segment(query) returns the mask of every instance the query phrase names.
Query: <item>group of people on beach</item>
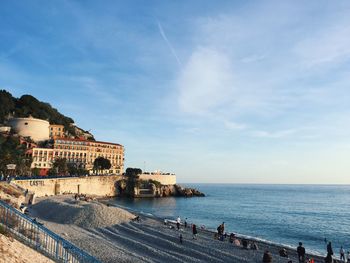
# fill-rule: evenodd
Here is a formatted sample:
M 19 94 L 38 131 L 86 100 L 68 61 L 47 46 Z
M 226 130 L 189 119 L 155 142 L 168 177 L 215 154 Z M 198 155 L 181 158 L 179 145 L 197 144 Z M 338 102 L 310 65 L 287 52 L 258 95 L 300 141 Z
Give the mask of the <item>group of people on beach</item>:
M 214 235 L 214 239 L 225 241 L 227 237 L 229 237 L 228 241 L 231 243 L 244 249 L 259 250 L 257 243 L 253 241 L 249 241 L 245 239 L 237 239 L 234 233 L 231 233 L 229 236 L 225 231 L 225 222 L 223 222 L 217 227 L 217 231 Z M 298 258 L 298 263 L 314 263 L 315 259 L 311 257 L 307 257 L 305 248 L 301 242 L 299 242 L 299 245 L 296 250 Z M 328 242 L 327 247 L 327 255 L 324 260 L 325 263 L 333 263 L 335 262 L 333 258 L 334 255 L 331 242 Z M 342 245 L 339 252 L 340 258 L 340 262 L 350 263 L 350 251 L 348 251 L 346 255 Z M 265 250 L 263 255 L 262 262 L 265 263 L 269 263 L 273 262 L 271 253 L 267 250 Z M 192 235 L 193 239 L 197 239 L 198 230 L 196 224 L 191 224 L 192 231 Z M 284 248 L 279 249 L 279 256 L 289 258 L 288 251 Z M 181 219 L 179 216 L 176 220 L 176 226 L 177 230 L 180 230 L 181 224 Z M 183 224 L 185 229 L 188 227 L 187 218 L 186 218 Z M 183 242 L 183 237 L 181 233 L 179 235 L 179 240 L 182 245 Z M 292 259 L 287 262 L 292 263 Z M 165 222 L 166 225 L 166 219 Z
M 297 251 L 299 262 L 300 263 L 308 262 L 313 263 L 314 263 L 314 260 L 312 259 L 307 259 L 305 255 L 305 249 L 302 244 L 302 242 L 299 242 L 299 247 L 298 245 Z M 331 263 L 335 262 L 333 257 L 334 255 L 332 244 L 331 242 L 328 242 L 327 247 L 327 254 L 325 258 L 324 259 L 325 263 Z M 349 250 L 345 256 L 345 251 L 342 245 L 339 251 L 339 255 L 340 261 L 335 261 L 338 262 L 350 263 L 350 252 Z M 327 243 L 327 241 L 325 238 L 325 243 Z
M 333 261 L 333 256 L 334 254 L 331 242 L 328 242 L 327 247 L 327 255 L 325 259 L 325 263 L 332 263 Z M 342 245 L 339 251 L 340 258 L 340 262 L 343 262 L 350 263 L 350 251 L 347 252 L 346 257 L 345 254 L 345 250 Z M 326 240 L 325 238 L 325 242 L 327 242 Z
M 192 231 L 193 239 L 197 239 L 197 235 L 198 233 L 196 224 L 192 224 Z M 181 219 L 179 216 L 176 220 L 176 226 L 177 230 L 180 230 L 181 220 Z M 181 233 L 180 232 L 179 239 L 179 240 L 182 245 L 183 241 L 183 237 Z M 187 224 L 187 217 L 184 222 L 184 226 L 186 229 L 188 225 Z M 167 222 L 168 221 L 165 221 L 165 225 Z

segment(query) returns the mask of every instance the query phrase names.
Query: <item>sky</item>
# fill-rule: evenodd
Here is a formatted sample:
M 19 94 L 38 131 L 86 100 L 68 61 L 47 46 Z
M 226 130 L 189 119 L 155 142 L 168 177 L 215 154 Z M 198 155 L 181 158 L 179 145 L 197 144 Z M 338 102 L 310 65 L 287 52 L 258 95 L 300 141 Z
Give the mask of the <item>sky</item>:
M 350 184 L 350 1 L 116 1 L 34 1 L 0 1 L 0 89 L 6 89 L 17 97 L 30 94 L 52 105 L 62 113 L 73 118 L 78 126 L 91 131 L 97 140 L 116 142 L 125 146 L 125 167 L 139 167 L 148 171 L 160 170 L 177 173 L 177 181 L 181 183 L 227 183 Z

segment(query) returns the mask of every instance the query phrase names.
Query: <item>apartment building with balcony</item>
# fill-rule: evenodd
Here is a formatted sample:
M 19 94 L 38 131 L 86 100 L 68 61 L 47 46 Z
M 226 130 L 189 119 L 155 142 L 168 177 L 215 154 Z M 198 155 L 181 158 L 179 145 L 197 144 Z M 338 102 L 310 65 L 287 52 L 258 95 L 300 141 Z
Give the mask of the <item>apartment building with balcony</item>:
M 124 170 L 124 148 L 121 144 L 97 141 L 91 141 L 79 139 L 61 138 L 57 138 L 53 140 L 53 148 L 32 148 L 32 157 L 33 161 L 31 167 L 42 169 L 41 174 L 45 174 L 49 170 L 56 159 L 61 158 L 65 158 L 68 163 L 73 163 L 80 167 L 85 169 L 92 173 L 94 161 L 97 157 L 103 157 L 110 160 L 111 164 L 111 168 L 102 172 L 105 174 L 122 174 Z
M 52 124 L 50 124 L 49 129 L 49 135 L 51 139 L 61 138 L 65 136 L 64 129 L 64 125 Z

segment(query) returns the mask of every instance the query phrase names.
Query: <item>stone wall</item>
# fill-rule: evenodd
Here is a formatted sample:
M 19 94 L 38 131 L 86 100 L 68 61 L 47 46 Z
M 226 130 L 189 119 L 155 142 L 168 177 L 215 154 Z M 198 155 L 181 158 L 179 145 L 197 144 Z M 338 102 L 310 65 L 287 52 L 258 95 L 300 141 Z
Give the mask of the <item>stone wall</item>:
M 147 174 L 141 174 L 139 178 L 142 180 L 154 180 L 159 182 L 163 185 L 175 185 L 176 183 L 176 175 L 171 175 L 153 174 L 155 175 Z
M 36 197 L 66 194 L 86 194 L 90 195 L 107 196 L 109 197 L 117 195 L 117 182 L 125 177 L 118 175 L 112 176 L 98 176 L 78 177 L 58 178 L 50 179 L 46 178 L 40 179 L 18 180 L 13 180 L 12 182 L 21 187 L 31 192 L 34 192 Z M 158 181 L 163 185 L 174 185 L 176 182 L 176 175 L 141 175 L 139 179 L 146 180 L 152 179 Z
M 115 196 L 117 192 L 116 189 L 116 182 L 122 178 L 122 176 L 90 176 L 86 177 L 74 177 L 66 178 L 44 179 L 20 180 L 14 180 L 13 182 L 21 187 L 30 191 L 34 192 L 37 197 L 43 196 L 47 196 L 64 194 L 72 193 L 71 194 L 79 193 L 77 194 L 83 194 L 103 196 Z

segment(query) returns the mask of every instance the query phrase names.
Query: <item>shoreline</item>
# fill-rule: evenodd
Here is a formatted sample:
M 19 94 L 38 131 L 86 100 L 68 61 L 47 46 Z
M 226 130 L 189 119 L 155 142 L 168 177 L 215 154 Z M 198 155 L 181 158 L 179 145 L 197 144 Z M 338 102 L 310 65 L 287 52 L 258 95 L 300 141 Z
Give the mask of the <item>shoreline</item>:
M 198 237 L 193 240 L 190 223 L 186 229 L 182 226 L 179 231 L 170 221 L 166 226 L 163 218 L 157 217 L 152 214 L 139 212 L 129 208 L 113 204 L 113 198 L 98 198 L 89 202 L 76 200 L 72 195 L 63 195 L 38 198 L 36 203 L 29 208 L 30 216 L 37 218 L 38 222 L 43 223 L 47 228 L 61 236 L 103 262 L 149 262 L 240 262 L 261 262 L 265 250 L 269 250 L 274 262 L 287 263 L 291 260 L 298 263 L 296 249 L 238 234 L 234 237 L 240 241 L 244 239 L 255 242 L 258 246 L 258 250 L 247 249 L 229 242 L 227 237 L 223 242 L 213 238 L 215 231 L 208 229 L 202 230 L 198 225 Z M 318 263 L 324 262 L 324 258 L 309 252 L 306 256 L 311 256 Z M 278 251 L 282 248 L 286 248 L 289 258 L 281 257 Z M 183 237 L 183 245 L 179 239 L 180 233 Z M 133 220 L 136 216 L 140 216 L 140 221 Z M 106 211 L 100 213 L 101 209 Z
M 239 239 L 241 241 L 244 239 L 250 242 L 255 242 L 259 244 L 263 244 L 265 246 L 274 248 L 274 250 L 279 250 L 283 248 L 287 250 L 288 255 L 294 254 L 296 255 L 296 248 L 290 245 L 278 243 L 260 238 L 252 236 L 241 234 L 242 233 L 232 232 L 235 234 L 235 238 Z M 135 214 L 155 220 L 159 221 L 159 223 L 164 224 L 164 220 L 167 220 L 169 224 L 172 224 L 175 228 L 176 224 L 175 219 L 163 218 L 150 213 L 141 212 L 134 209 L 128 207 L 115 204 L 109 202 L 116 198 L 103 198 L 101 199 L 97 199 L 99 202 L 123 209 Z M 307 257 L 318 261 L 323 262 L 326 254 L 322 255 L 322 254 L 315 251 L 311 251 L 310 253 L 306 253 Z M 204 233 L 213 235 L 217 233 L 214 229 L 209 228 L 205 229 L 198 227 L 197 229 L 198 233 L 202 232 Z M 191 228 L 191 224 L 197 222 L 191 222 L 187 228 L 190 230 Z M 334 263 L 336 263 L 339 258 L 334 258 Z M 185 226 L 181 223 L 182 228 Z M 200 224 L 196 225 L 200 227 Z M 227 243 L 227 240 L 223 241 Z M 227 233 L 228 235 L 231 233 Z

